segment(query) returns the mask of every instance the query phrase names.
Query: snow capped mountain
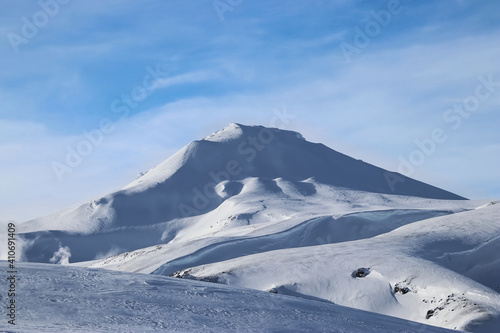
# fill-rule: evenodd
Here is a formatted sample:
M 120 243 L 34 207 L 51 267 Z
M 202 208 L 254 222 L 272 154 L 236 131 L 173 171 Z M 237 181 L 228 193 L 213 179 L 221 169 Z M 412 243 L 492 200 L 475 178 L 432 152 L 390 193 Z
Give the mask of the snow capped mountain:
M 199 217 L 223 208 L 231 198 L 254 194 L 261 197 L 298 196 L 306 201 L 315 196 L 329 196 L 325 191 L 335 192 L 332 188 L 350 192 L 400 195 L 452 200 L 463 198 L 451 193 L 397 174 L 393 174 L 374 166 L 339 153 L 323 145 L 309 142 L 296 132 L 253 126 L 231 124 L 224 129 L 202 140 L 193 142 L 121 190 L 68 210 L 30 221 L 22 225 L 20 231 L 25 234 L 28 241 L 37 240 L 25 257 L 31 261 L 48 262 L 54 252 L 62 246 L 70 246 L 73 261 L 89 260 L 112 251 L 126 251 L 164 243 L 176 236 L 179 231 L 192 224 L 192 217 Z M 45 254 L 36 244 L 42 244 L 47 250 Z M 84 242 L 93 243 L 93 253 Z M 136 233 L 136 238 L 125 237 L 130 233 Z M 127 238 L 124 243 L 117 240 Z
M 73 265 L 201 280 L 220 283 L 341 305 L 437 326 L 481 332 L 494 332 L 500 316 L 500 261 L 496 259 L 500 246 L 499 206 L 485 201 L 473 201 L 399 174 L 393 173 L 337 152 L 321 144 L 309 142 L 296 132 L 258 126 L 231 125 L 201 140 L 193 142 L 122 189 L 81 205 L 19 225 L 24 259 L 32 262 L 69 263 Z

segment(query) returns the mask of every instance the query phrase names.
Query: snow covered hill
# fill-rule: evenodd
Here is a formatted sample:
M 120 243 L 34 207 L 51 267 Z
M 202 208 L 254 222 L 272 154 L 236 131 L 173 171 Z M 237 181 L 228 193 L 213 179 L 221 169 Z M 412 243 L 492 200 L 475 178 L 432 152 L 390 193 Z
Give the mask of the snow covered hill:
M 448 328 L 472 330 L 478 332 L 498 332 L 500 328 L 500 269 L 498 258 L 500 251 L 499 237 L 500 233 L 500 205 L 496 204 L 485 208 L 414 222 L 382 235 L 363 240 L 318 246 L 271 251 L 187 269 L 174 273 L 176 277 L 191 278 L 316 299 L 323 299 L 334 303 Z
M 165 277 L 45 264 L 23 263 L 18 265 L 19 275 L 17 301 L 18 306 L 15 326 L 8 324 L 4 317 L 0 322 L 0 332 L 45 333 L 86 332 L 91 333 L 110 332 L 133 333 L 172 332 L 312 332 L 389 333 L 393 332 L 422 333 L 444 333 L 450 331 L 381 315 L 322 302 L 203 282 L 182 280 Z M 5 282 L 7 268 L 6 261 L 0 261 L 0 279 Z
M 500 262 L 497 255 L 500 251 L 500 225 L 498 221 L 498 205 L 483 201 L 466 200 L 457 195 L 349 157 L 320 144 L 308 142 L 299 133 L 262 127 L 232 124 L 206 138 L 192 143 L 121 190 L 54 214 L 18 225 L 24 261 L 54 263 L 159 275 L 166 275 L 215 282 L 343 305 L 428 324 L 477 332 L 497 332 L 500 303 L 499 298 Z M 83 268 L 74 268 L 78 272 L 88 272 Z

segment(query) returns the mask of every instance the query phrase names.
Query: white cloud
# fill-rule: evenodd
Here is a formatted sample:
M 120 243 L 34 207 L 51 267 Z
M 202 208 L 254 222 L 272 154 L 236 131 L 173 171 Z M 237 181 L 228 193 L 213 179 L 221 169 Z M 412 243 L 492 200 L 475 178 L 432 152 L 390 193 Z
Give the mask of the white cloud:
M 153 86 L 153 90 L 162 89 L 177 85 L 187 84 L 194 83 L 198 83 L 215 79 L 218 77 L 216 74 L 211 71 L 204 70 L 200 71 L 186 73 L 178 75 L 171 77 L 161 78 L 154 81 Z

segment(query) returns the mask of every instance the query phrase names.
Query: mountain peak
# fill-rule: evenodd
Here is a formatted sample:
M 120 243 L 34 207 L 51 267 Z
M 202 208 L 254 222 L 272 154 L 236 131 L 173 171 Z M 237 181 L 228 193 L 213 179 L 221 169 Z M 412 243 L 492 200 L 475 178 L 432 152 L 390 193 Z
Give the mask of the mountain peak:
M 223 142 L 233 140 L 239 137 L 243 134 L 243 128 L 242 130 L 243 125 L 236 123 L 230 123 L 230 124 L 223 128 L 224 129 L 219 130 L 204 138 L 203 140 L 217 142 Z
M 279 133 L 278 136 L 285 136 L 294 137 L 301 140 L 306 140 L 300 133 L 292 131 L 275 128 L 267 127 L 260 125 L 245 125 L 237 123 L 231 123 L 222 129 L 217 131 L 206 137 L 202 140 L 214 142 L 222 142 L 235 141 L 246 138 L 251 137 L 259 137 L 263 138 L 267 137 L 274 136 L 274 133 Z
M 336 151 L 322 144 L 308 142 L 299 132 L 255 125 L 244 125 L 237 123 L 231 124 L 203 139 L 192 142 L 171 157 L 125 188 L 140 191 L 158 184 L 177 184 L 181 188 L 171 189 L 178 194 L 187 186 L 189 190 L 200 185 L 211 184 L 213 180 L 210 174 L 223 174 L 232 181 L 241 181 L 248 178 L 273 179 L 281 178 L 296 182 L 312 178 L 323 184 L 354 190 L 379 193 L 423 197 L 439 199 L 465 199 L 454 194 L 399 174 L 393 173 Z M 237 173 L 227 176 L 228 165 L 233 166 Z M 396 181 L 396 186 L 390 183 Z

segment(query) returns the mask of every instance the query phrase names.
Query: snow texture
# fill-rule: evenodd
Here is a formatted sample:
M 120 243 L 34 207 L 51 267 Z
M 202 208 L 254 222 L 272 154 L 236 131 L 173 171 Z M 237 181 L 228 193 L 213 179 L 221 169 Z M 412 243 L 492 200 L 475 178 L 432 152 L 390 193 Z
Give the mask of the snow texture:
M 449 331 L 363 311 L 344 307 L 325 302 L 319 302 L 258 291 L 202 282 L 176 279 L 165 277 L 56 265 L 25 263 L 18 266 L 19 276 L 17 301 L 18 307 L 18 318 L 15 326 L 7 324 L 5 318 L 0 322 L 0 332 L 44 333 L 85 332 L 94 333 L 105 332 L 138 333 L 161 332 L 347 332 L 371 333 L 422 332 L 436 333 Z M 6 278 L 7 263 L 0 261 L 0 277 L 3 282 Z

